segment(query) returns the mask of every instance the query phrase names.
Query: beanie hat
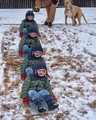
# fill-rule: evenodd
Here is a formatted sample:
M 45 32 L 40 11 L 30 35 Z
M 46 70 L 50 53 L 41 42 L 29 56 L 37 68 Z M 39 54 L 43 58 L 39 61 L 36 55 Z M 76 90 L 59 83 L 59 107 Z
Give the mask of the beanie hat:
M 41 65 L 37 67 L 35 71 L 36 71 L 36 74 L 38 70 L 41 69 L 45 70 L 46 72 L 46 70 L 45 66 Z
M 40 77 L 38 74 L 38 70 L 41 69 L 45 70 L 46 72 L 47 70 L 45 63 L 41 61 L 36 61 L 36 62 L 33 68 L 33 74 L 36 76 Z M 45 77 L 45 74 L 44 75 Z M 42 75 L 42 77 L 43 77 L 43 76 Z
M 43 49 L 41 45 L 42 44 L 34 44 L 36 45 L 32 46 L 31 53 L 31 55 L 35 57 L 34 52 L 39 51 L 40 51 L 42 55 L 43 52 Z M 41 57 L 41 56 L 40 55 L 40 57 Z
M 39 77 L 44 77 L 46 73 L 46 69 L 45 66 L 42 65 L 38 66 L 35 70 L 35 74 Z M 39 69 L 43 69 L 45 72 L 43 76 L 41 76 L 38 74 L 38 70 L 41 70 Z
M 36 33 L 37 35 L 37 30 L 35 26 L 31 26 L 28 31 L 29 35 L 31 33 Z
M 28 16 L 32 16 L 34 19 L 34 15 L 33 11 L 27 11 L 26 16 L 26 20 Z

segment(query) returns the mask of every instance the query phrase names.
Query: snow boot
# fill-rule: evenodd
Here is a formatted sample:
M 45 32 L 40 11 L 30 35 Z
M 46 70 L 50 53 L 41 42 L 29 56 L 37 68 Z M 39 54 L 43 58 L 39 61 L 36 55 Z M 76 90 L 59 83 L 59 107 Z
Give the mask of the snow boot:
M 48 95 L 46 97 L 45 95 L 45 100 L 48 106 L 49 111 L 52 110 L 56 109 L 57 107 L 58 109 L 59 103 L 58 105 L 57 101 L 53 100 L 52 97 L 53 96 Z
M 48 24 L 48 27 L 52 28 L 50 27 L 52 27 L 52 23 L 50 21 Z
M 44 108 L 42 105 L 40 99 L 36 98 L 38 99 L 35 99 L 33 100 L 36 105 L 38 110 L 40 113 L 45 112 L 46 112 L 45 106 Z
M 44 108 L 41 104 L 42 103 L 39 103 L 37 104 L 38 110 L 40 113 L 45 112 L 46 112 L 45 106 Z
M 48 22 L 46 21 L 45 20 L 44 25 L 48 25 Z

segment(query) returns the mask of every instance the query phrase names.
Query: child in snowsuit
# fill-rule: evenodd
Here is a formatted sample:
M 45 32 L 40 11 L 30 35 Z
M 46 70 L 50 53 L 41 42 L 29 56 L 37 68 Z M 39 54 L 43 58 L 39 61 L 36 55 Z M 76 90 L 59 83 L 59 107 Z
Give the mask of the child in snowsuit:
M 33 11 L 27 11 L 25 18 L 22 22 L 20 26 L 20 31 L 19 29 L 20 33 L 19 36 L 22 38 L 24 34 L 27 34 L 29 29 L 31 26 L 35 26 L 37 30 L 37 35 L 40 36 L 39 31 L 38 25 L 37 24 L 35 20 L 34 19 L 34 15 Z
M 39 44 L 35 44 L 37 45 L 32 46 L 31 52 L 27 55 L 25 56 L 20 68 L 21 74 L 21 79 L 24 81 L 26 77 L 26 76 L 33 73 L 33 67 L 36 62 L 37 61 L 41 61 L 45 63 L 44 59 L 42 58 L 43 50 L 41 45 Z
M 45 107 L 42 106 L 42 102 L 40 101 L 45 100 L 48 106 L 49 111 L 50 110 L 53 110 L 57 108 L 58 108 L 57 98 L 55 96 L 52 91 L 48 78 L 46 76 L 46 65 L 43 63 L 45 62 L 37 61 L 34 66 L 33 69 L 33 74 L 30 74 L 30 75 L 26 77 L 25 82 L 23 84 L 22 89 L 22 93 L 23 103 L 24 105 L 28 105 L 29 107 L 28 101 L 30 100 L 34 102 L 34 105 L 35 103 L 39 112 L 44 112 L 46 111 Z
M 60 0 L 36 0 L 35 4 L 35 8 L 32 10 L 35 12 L 39 12 L 40 8 L 42 7 L 46 8 L 47 14 L 47 18 L 45 22 L 44 21 L 44 25 L 48 25 L 48 27 L 52 27 L 52 23 L 54 20 L 56 9 L 57 6 L 59 2 L 58 1 Z
M 40 44 L 40 42 L 37 35 L 37 29 L 33 26 L 32 25 L 29 29 L 28 34 L 23 36 L 21 39 L 20 43 L 19 44 L 19 56 L 21 56 L 22 58 L 23 54 L 24 54 L 24 55 L 29 53 L 31 51 L 31 47 L 36 44 Z

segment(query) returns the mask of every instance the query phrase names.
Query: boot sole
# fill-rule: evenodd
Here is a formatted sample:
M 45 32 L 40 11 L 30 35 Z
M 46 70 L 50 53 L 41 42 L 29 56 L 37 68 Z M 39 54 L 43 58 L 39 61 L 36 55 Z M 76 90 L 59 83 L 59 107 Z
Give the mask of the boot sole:
M 58 108 L 59 105 L 58 105 L 56 106 L 55 106 L 50 109 L 49 110 L 49 111 L 54 110 L 57 108 Z

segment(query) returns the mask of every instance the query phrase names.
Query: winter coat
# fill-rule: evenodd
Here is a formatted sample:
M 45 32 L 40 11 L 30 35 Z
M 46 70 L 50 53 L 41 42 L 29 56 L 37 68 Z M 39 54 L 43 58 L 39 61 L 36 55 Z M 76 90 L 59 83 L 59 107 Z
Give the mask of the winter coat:
M 46 76 L 40 77 L 37 72 L 37 68 L 41 66 L 43 66 L 47 72 L 46 64 L 45 63 L 41 61 L 37 61 L 34 66 L 33 69 L 33 74 L 30 74 L 30 75 L 26 77 L 24 84 L 23 82 L 22 91 L 22 95 L 23 99 L 28 98 L 28 91 L 30 90 L 34 90 L 38 92 L 42 90 L 46 90 L 51 94 L 53 94 L 49 81 L 49 80 Z
M 46 8 L 47 7 L 51 6 L 52 2 L 52 0 L 36 0 L 35 4 L 35 8 L 39 8 L 40 9 L 42 7 Z
M 39 31 L 39 29 L 37 24 L 35 20 L 31 20 L 31 21 L 27 19 L 24 19 L 21 24 L 20 27 L 20 33 L 21 33 L 23 28 L 26 28 L 28 31 L 31 26 L 37 27 L 36 28 L 38 33 Z
M 24 83 L 23 82 L 22 91 L 22 97 L 23 99 L 28 98 L 28 91 L 30 90 L 34 90 L 38 92 L 42 90 L 46 90 L 51 94 L 53 94 L 49 81 L 47 77 L 39 78 L 35 76 L 34 77 L 32 73 L 31 75 L 27 76 Z
M 25 34 L 21 39 L 20 43 L 19 44 L 19 51 L 22 51 L 23 50 L 23 46 L 26 45 L 30 48 L 34 45 L 36 44 L 40 44 L 40 42 L 38 38 L 39 37 L 33 37 L 35 38 L 30 37 L 30 35 L 25 36 Z
M 35 8 L 41 9 L 40 8 L 42 7 L 46 8 L 47 13 L 47 17 L 46 21 L 49 22 L 53 22 L 54 20 L 56 9 L 57 6 L 59 2 L 59 0 L 36 0 L 35 4 Z M 55 4 L 52 3 L 57 3 Z
M 41 57 L 37 59 L 32 56 L 31 55 L 30 53 L 29 55 L 27 55 L 25 56 L 20 68 L 21 74 L 21 75 L 25 75 L 26 73 L 25 72 L 26 68 L 32 68 L 33 70 L 33 67 L 37 60 L 38 61 L 43 61 L 45 63 L 44 59 Z
M 55 1 L 55 0 L 36 0 L 35 4 L 35 8 L 39 8 L 40 9 L 42 7 L 46 8 L 47 7 L 52 6 L 50 5 L 54 2 L 51 1 Z M 57 1 L 59 2 L 59 0 L 56 0 Z M 55 2 L 55 3 L 56 3 L 57 2 Z

